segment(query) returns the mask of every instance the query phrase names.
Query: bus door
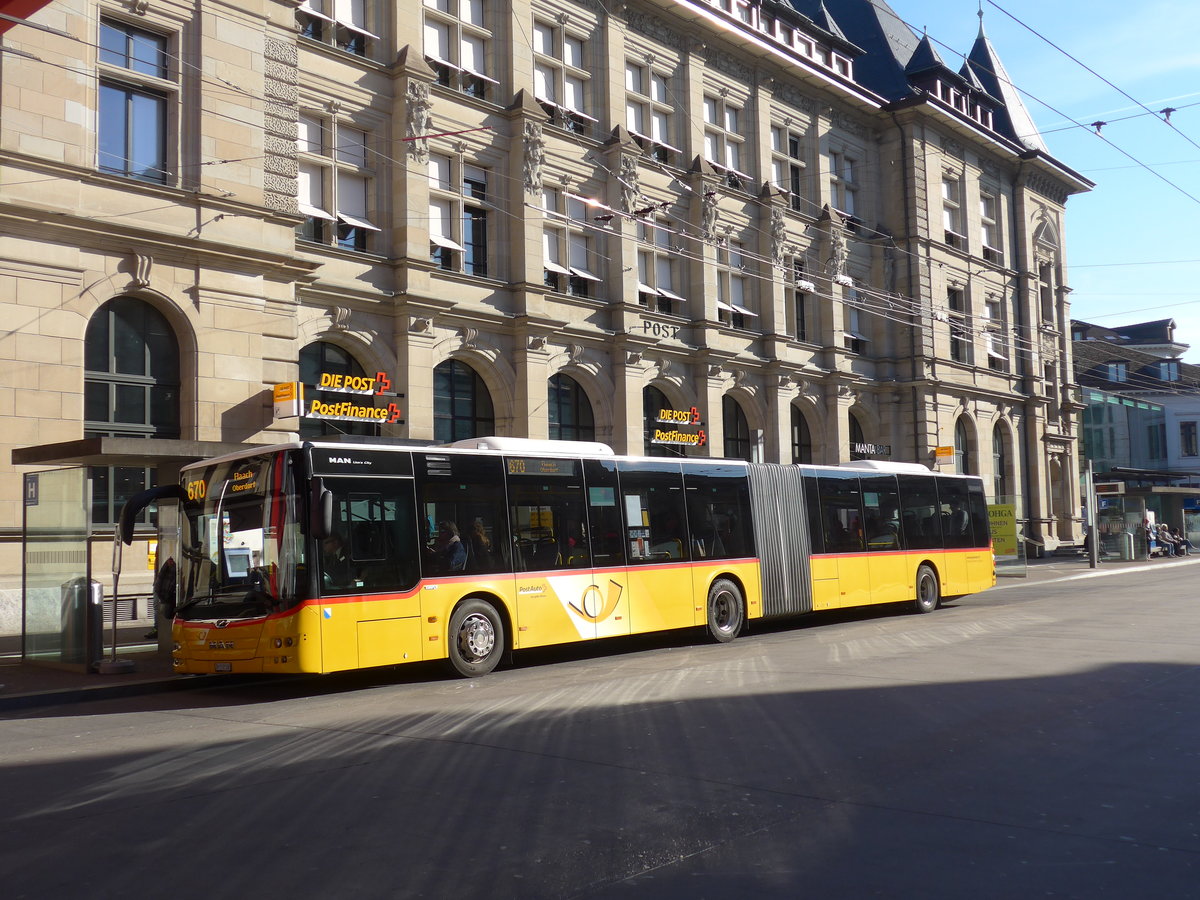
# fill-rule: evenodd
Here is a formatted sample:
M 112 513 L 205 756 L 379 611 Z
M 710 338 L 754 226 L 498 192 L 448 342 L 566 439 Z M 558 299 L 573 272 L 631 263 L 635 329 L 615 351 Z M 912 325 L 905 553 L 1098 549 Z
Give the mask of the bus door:
M 947 477 L 938 480 L 937 487 L 941 521 L 945 550 L 945 572 L 941 589 L 943 595 L 955 595 L 969 592 L 968 562 L 969 552 L 975 545 L 969 513 L 969 480 Z
M 631 631 L 631 611 L 632 596 L 629 576 L 626 567 L 626 550 L 623 535 L 623 516 L 615 461 L 608 460 L 584 460 L 584 468 L 587 496 L 587 520 L 586 543 L 591 562 L 592 579 L 583 602 L 583 613 L 595 621 L 597 637 L 628 635 Z
M 902 547 L 899 491 L 895 475 L 862 476 L 860 483 L 864 516 L 864 537 L 869 558 L 871 594 L 870 602 L 877 603 L 899 602 L 910 598 L 908 588 L 910 566 L 907 557 L 900 552 Z
M 581 460 L 560 458 L 505 457 L 513 545 L 516 597 L 520 646 L 533 646 L 593 639 L 610 633 L 627 633 L 627 621 L 622 614 L 618 621 L 624 630 L 610 631 L 615 610 L 607 608 L 608 593 L 598 584 L 592 565 L 588 520 L 588 499 Z M 619 603 L 622 594 L 619 589 L 614 596 Z
M 858 474 L 837 473 L 821 475 L 818 480 L 825 552 L 836 557 L 838 593 L 836 605 L 842 607 L 863 605 L 870 602 L 871 586 L 869 558 L 865 553 L 864 523 Z M 814 578 L 819 574 L 814 564 Z
M 689 554 L 685 496 L 681 464 L 673 459 L 621 461 L 619 465 L 620 485 L 619 508 L 622 538 L 627 559 L 628 585 L 632 633 L 640 633 L 696 625 L 698 612 L 703 617 L 705 602 L 694 595 Z

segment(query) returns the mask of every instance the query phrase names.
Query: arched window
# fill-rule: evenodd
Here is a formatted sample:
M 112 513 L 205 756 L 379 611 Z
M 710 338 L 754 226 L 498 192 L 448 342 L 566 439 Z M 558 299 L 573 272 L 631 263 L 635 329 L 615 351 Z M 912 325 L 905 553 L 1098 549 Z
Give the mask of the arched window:
M 724 395 L 722 402 L 724 441 L 724 457 L 752 461 L 752 442 L 748 421 L 738 402 L 732 396 Z
M 968 429 L 964 418 L 960 417 L 956 422 L 954 434 L 956 470 L 957 474 L 975 474 L 975 463 L 973 457 Z
M 860 422 L 852 411 L 848 415 L 850 454 L 850 460 L 866 459 L 871 455 L 865 452 L 865 436 Z
M 1008 473 L 1009 465 L 1009 455 L 1007 438 L 1001 425 L 997 424 L 993 431 L 993 458 L 994 502 L 1002 502 L 1001 498 L 1006 498 L 1011 496 Z
M 794 404 L 791 408 L 791 431 L 792 463 L 810 464 L 813 462 L 811 433 L 806 419 L 803 412 Z
M 319 392 L 320 377 L 326 374 L 365 377 L 367 373 L 361 365 L 350 353 L 338 346 L 327 342 L 314 342 L 301 349 L 299 363 L 301 380 L 305 387 L 305 397 L 311 399 L 319 398 L 327 402 L 350 399 L 351 395 Z M 325 420 L 306 417 L 301 419 L 299 432 L 302 439 L 313 439 L 340 434 L 377 436 L 381 433 L 379 425 L 373 422 Z M 362 395 L 353 395 L 354 404 L 361 406 L 374 406 L 374 397 Z
M 656 429 L 664 427 L 657 422 L 659 410 L 672 408 L 672 404 L 661 390 L 652 386 L 646 386 L 643 390 L 644 432 L 644 451 L 647 456 L 655 456 L 682 457 L 686 455 L 683 445 L 657 444 L 652 443 Z
M 469 365 L 457 360 L 447 360 L 434 368 L 434 436 L 437 441 L 444 443 L 495 434 L 495 415 L 490 393 L 482 379 Z
M 549 438 L 553 440 L 572 440 L 595 441 L 595 431 L 592 407 L 586 394 L 575 380 L 569 376 L 559 373 L 549 379 L 548 393 Z
M 104 304 L 92 317 L 85 332 L 85 381 L 84 432 L 86 437 L 118 436 L 175 439 L 180 437 L 180 355 L 178 342 L 166 318 L 150 304 L 133 297 L 119 297 Z M 93 489 L 92 520 L 97 523 L 112 523 L 126 499 L 154 484 L 153 470 L 139 465 L 92 469 Z

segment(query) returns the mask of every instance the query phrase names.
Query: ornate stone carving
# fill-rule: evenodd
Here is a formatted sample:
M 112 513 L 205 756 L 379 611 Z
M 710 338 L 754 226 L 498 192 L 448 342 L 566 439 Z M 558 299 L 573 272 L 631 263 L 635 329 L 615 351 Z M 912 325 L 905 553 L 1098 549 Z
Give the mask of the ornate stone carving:
M 774 98 L 810 115 L 817 115 L 817 104 L 815 100 L 802 94 L 792 85 L 788 83 L 778 83 L 773 92 Z
M 151 256 L 131 251 L 129 255 L 132 273 L 131 283 L 134 288 L 139 289 L 149 286 L 151 278 L 151 271 L 153 264 L 153 260 Z
M 640 206 L 639 199 L 641 195 L 638 166 L 635 158 L 627 155 L 622 155 L 620 161 L 620 170 L 619 179 L 622 191 L 622 200 L 625 212 L 632 213 Z
M 846 265 L 848 257 L 848 251 L 845 233 L 840 217 L 833 213 L 830 218 L 830 254 L 825 266 L 826 272 L 834 280 L 841 283 L 847 278 Z
M 428 317 L 412 317 L 409 327 L 409 330 L 414 333 L 426 333 L 430 331 L 432 326 L 432 320 Z
M 330 320 L 330 330 L 338 332 L 342 332 L 347 330 L 351 314 L 351 310 L 343 306 L 332 306 L 327 310 Z
M 478 350 L 478 345 L 477 343 L 479 334 L 476 328 L 464 327 L 459 330 L 458 334 L 461 339 L 461 348 L 468 350 Z
M 752 68 L 746 65 L 729 54 L 721 51 L 711 51 L 708 56 L 707 60 L 709 67 L 732 77 L 738 84 L 750 85 L 754 84 L 754 73 Z
M 784 261 L 787 234 L 785 218 L 782 209 L 778 206 L 771 206 L 771 254 L 772 262 L 779 267 Z
M 545 145 L 542 124 L 535 121 L 526 121 L 524 125 L 524 189 L 527 194 L 540 195 L 543 189 L 543 172 L 545 156 Z
M 704 191 L 701 203 L 701 229 L 702 237 L 706 240 L 713 240 L 716 235 L 716 229 L 718 194 L 714 188 L 709 188 Z
M 582 363 L 585 352 L 585 347 L 579 344 L 571 343 L 567 348 L 569 364 L 578 366 Z
M 431 105 L 429 84 L 414 80 L 409 82 L 406 94 L 406 132 L 409 155 L 420 164 L 428 161 L 428 134 L 431 121 Z
M 528 349 L 538 351 L 545 349 L 547 342 L 546 336 L 542 335 L 533 335 L 528 338 L 527 345 Z
M 629 12 L 627 20 L 628 28 L 632 31 L 650 38 L 656 43 L 681 51 L 685 49 L 685 39 L 663 20 L 659 17 L 638 12 Z

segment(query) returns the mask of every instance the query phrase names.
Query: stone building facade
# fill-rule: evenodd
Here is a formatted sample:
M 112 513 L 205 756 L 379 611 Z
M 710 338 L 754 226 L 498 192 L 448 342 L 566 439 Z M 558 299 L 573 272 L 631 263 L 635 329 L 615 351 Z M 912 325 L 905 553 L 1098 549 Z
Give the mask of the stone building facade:
M 213 0 L 52 0 L 3 33 L 0 53 L 0 468 L 0 584 L 10 607 L 19 584 L 22 466 L 8 464 L 12 450 L 102 435 L 256 444 L 341 429 L 428 441 L 481 434 L 594 439 L 627 451 L 832 463 L 865 456 L 964 469 L 984 476 L 993 496 L 1018 497 L 1031 535 L 1048 547 L 1079 539 L 1077 459 L 1063 235 L 1066 198 L 1092 186 L 1049 154 L 983 31 L 957 71 L 883 3 L 749 0 L 511 0 L 413 0 Z M 316 379 L 323 373 L 385 374 L 401 416 L 381 425 L 273 417 L 272 385 Z M 104 523 L 153 466 L 96 467 L 93 519 Z

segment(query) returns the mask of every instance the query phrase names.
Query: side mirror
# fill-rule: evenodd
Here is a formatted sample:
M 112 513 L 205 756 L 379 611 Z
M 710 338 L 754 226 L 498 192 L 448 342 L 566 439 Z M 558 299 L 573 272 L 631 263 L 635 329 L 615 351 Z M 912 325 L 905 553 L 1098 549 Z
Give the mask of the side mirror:
M 116 533 L 118 541 L 128 545 L 132 543 L 137 516 L 148 506 L 161 499 L 175 499 L 182 502 L 186 497 L 181 486 L 176 483 L 153 488 L 139 493 L 128 499 L 123 505 L 119 515 Z
M 323 479 L 315 479 L 313 483 L 310 507 L 311 516 L 310 531 L 316 538 L 323 539 L 333 533 L 333 493 L 324 487 Z

